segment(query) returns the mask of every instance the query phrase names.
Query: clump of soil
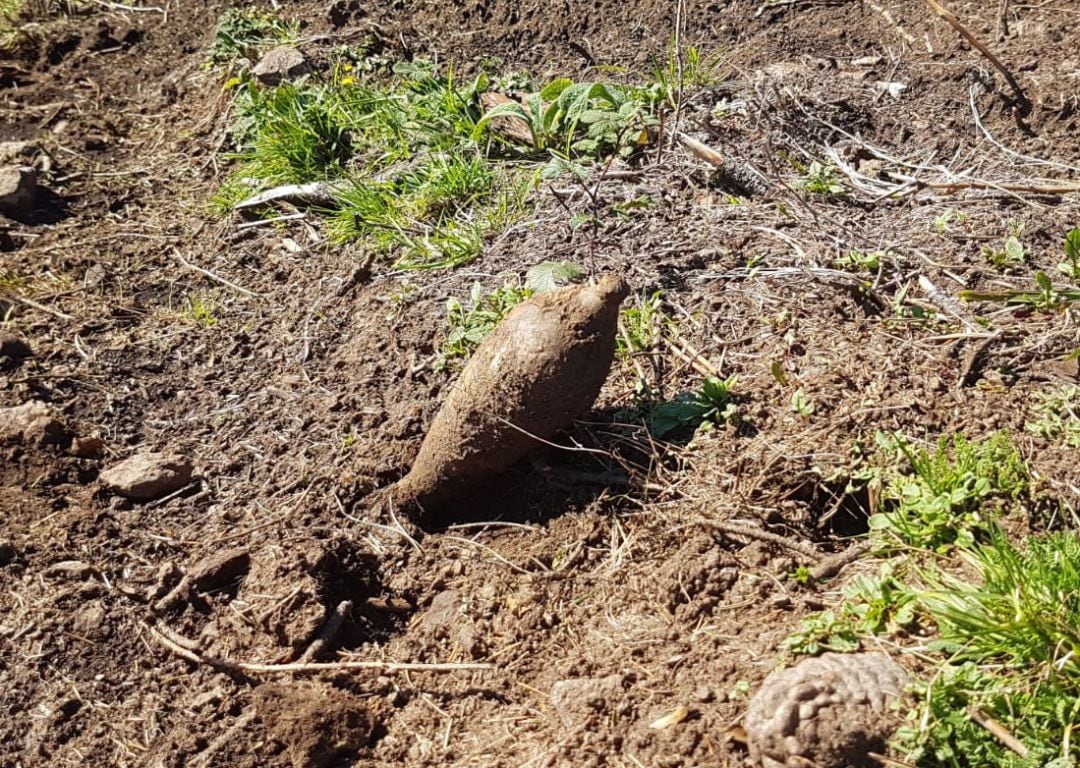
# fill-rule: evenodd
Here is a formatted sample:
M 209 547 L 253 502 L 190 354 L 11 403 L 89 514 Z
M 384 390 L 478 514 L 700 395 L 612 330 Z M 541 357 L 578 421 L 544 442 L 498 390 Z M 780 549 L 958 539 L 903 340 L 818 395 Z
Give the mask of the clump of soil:
M 362 701 L 354 695 L 324 683 L 294 681 L 290 683 L 266 683 L 258 687 L 253 694 L 254 707 L 269 737 L 281 746 L 294 768 L 324 768 L 340 757 L 354 754 L 369 743 L 373 728 L 373 721 Z

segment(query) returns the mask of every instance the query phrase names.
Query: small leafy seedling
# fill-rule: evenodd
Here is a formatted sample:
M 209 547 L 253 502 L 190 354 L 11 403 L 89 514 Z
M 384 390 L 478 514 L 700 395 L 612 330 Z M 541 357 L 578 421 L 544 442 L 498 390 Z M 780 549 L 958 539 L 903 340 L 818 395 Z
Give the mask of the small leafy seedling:
M 791 406 L 793 411 L 806 420 L 813 414 L 815 407 L 813 403 L 807 396 L 805 392 L 802 388 L 798 388 L 793 394 L 791 400 Z
M 194 292 L 186 295 L 183 316 L 195 323 L 205 328 L 211 328 L 218 322 L 214 313 L 217 302 L 211 294 L 200 292 Z
M 1072 448 L 1080 448 L 1080 387 L 1073 385 L 1067 385 L 1056 391 L 1048 393 L 1035 393 L 1036 402 L 1031 406 L 1031 413 L 1035 418 L 1026 422 L 1026 430 L 1049 440 L 1060 440 Z
M 468 306 L 455 296 L 447 300 L 447 321 L 449 329 L 436 367 L 440 369 L 447 368 L 452 361 L 468 358 L 498 324 L 513 308 L 533 294 L 533 290 L 509 285 L 487 292 L 477 283 L 472 288 Z
M 822 164 L 816 161 L 812 161 L 803 178 L 799 180 L 798 186 L 807 192 L 816 195 L 826 197 L 834 197 L 843 195 L 845 190 L 838 177 L 836 169 L 832 166 Z
M 1065 260 L 1061 262 L 1057 265 L 1057 269 L 1076 283 L 1080 283 L 1080 228 L 1075 228 L 1070 231 L 1066 237 L 1065 246 Z
M 617 353 L 620 358 L 626 358 L 632 355 L 652 351 L 663 337 L 663 332 L 672 322 L 663 309 L 664 297 L 663 291 L 657 291 L 647 297 L 638 297 L 634 305 L 622 310 L 620 314 L 620 333 L 617 342 Z
M 698 391 L 678 394 L 672 401 L 652 405 L 647 416 L 647 427 L 652 435 L 662 437 L 682 429 L 708 429 L 735 420 L 739 410 L 734 400 L 733 390 L 738 377 L 732 376 L 725 379 L 707 377 Z
M 1027 256 L 1026 250 L 1017 235 L 1009 235 L 1004 241 L 1000 250 L 987 246 L 982 249 L 982 253 L 987 262 L 1000 272 L 1009 267 L 1025 263 Z
M 221 17 L 215 32 L 215 36 L 208 55 L 209 63 L 214 65 L 230 63 L 245 58 L 252 60 L 257 59 L 260 52 L 266 48 L 276 44 L 287 44 L 295 41 L 299 31 L 298 25 L 286 22 L 258 10 L 250 8 L 244 9 L 230 9 Z
M 587 271 L 579 265 L 565 261 L 560 262 L 541 262 L 528 270 L 525 277 L 525 286 L 534 292 L 541 293 L 552 291 L 578 281 L 585 277 Z
M 880 269 L 886 255 L 883 251 L 862 252 L 858 251 L 852 251 L 846 256 L 834 260 L 833 265 L 838 269 L 856 272 L 866 272 L 875 273 Z

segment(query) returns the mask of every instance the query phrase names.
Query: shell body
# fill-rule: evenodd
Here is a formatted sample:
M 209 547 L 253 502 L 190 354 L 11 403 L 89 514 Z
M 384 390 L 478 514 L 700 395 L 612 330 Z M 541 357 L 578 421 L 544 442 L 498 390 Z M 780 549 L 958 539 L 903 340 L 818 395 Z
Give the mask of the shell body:
M 875 766 L 879 764 L 868 753 L 884 751 L 886 742 L 900 722 L 898 714 L 890 709 L 890 703 L 902 697 L 907 679 L 906 672 L 884 653 L 824 654 L 769 674 L 749 704 L 744 721 L 752 762 L 765 768 L 800 768 L 811 765 L 827 768 Z
M 477 488 L 556 435 L 593 404 L 609 372 L 614 354 L 619 307 L 629 288 L 619 276 L 605 275 L 594 283 L 542 293 L 517 306 L 477 348 L 432 423 L 410 472 L 397 485 L 393 494 L 399 502 L 417 502 L 426 509 L 431 509 Z

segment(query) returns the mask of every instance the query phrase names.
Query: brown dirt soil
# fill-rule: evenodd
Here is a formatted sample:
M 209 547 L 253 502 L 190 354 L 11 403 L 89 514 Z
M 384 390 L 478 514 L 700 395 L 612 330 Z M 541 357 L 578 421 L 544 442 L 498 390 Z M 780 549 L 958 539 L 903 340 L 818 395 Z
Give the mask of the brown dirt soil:
M 1036 267 L 1053 274 L 1067 229 L 1080 224 L 1079 195 L 925 186 L 964 179 L 1021 185 L 1080 177 L 1080 29 L 1069 1 L 1013 6 L 999 19 L 997 3 L 955 0 L 951 9 L 1013 69 L 1031 104 L 1020 105 L 998 74 L 919 2 L 687 3 L 684 43 L 722 53 L 724 80 L 685 103 L 680 128 L 748 169 L 765 191 L 730 205 L 731 181 L 679 146 L 601 184 L 602 211 L 576 198 L 573 212 L 602 214 L 599 228 L 571 228 L 569 214 L 544 190 L 537 215 L 491 242 L 479 262 L 453 273 L 402 273 L 326 243 L 314 220 L 246 229 L 208 213 L 207 201 L 228 172 L 220 155 L 231 119 L 222 75 L 203 66 L 224 1 L 160 2 L 140 9 L 100 2 L 46 27 L 0 59 L 0 140 L 35 140 L 32 162 L 48 192 L 30 215 L 0 219 L 0 318 L 33 352 L 0 356 L 0 408 L 44 403 L 41 431 L 5 430 L 0 445 L 0 766 L 602 766 L 740 766 L 748 761 L 738 727 L 752 689 L 786 657 L 781 645 L 805 613 L 837 602 L 843 579 L 876 566 L 857 562 L 832 581 L 800 587 L 789 574 L 864 529 L 867 500 L 841 495 L 854 444 L 884 429 L 922 438 L 1012 429 L 1044 501 L 1019 532 L 1080 501 L 1076 452 L 1023 431 L 1035 394 L 1077 379 L 1076 364 L 1062 359 L 1080 343 L 1075 312 L 946 302 L 933 293 L 1032 285 Z M 444 301 L 478 281 L 490 288 L 542 261 L 563 259 L 622 274 L 639 297 L 663 289 L 666 310 L 705 365 L 736 376 L 745 423 L 661 447 L 616 422 L 632 398 L 635 364 L 618 362 L 593 411 L 571 430 L 583 452 L 545 452 L 420 530 L 371 499 L 405 474 L 454 376 L 431 366 L 444 328 Z M 666 60 L 675 2 L 293 1 L 279 12 L 303 20 L 304 49 L 316 63 L 331 45 L 374 36 L 394 55 L 428 55 L 470 71 L 487 62 L 544 76 L 647 69 L 651 54 Z M 113 495 L 97 480 L 104 469 L 145 450 L 185 455 L 195 463 L 193 480 L 174 494 L 144 504 Z M 287 674 L 237 666 L 337 660 L 492 665 L 451 671 L 323 670 Z M 667 350 L 635 361 L 668 397 L 700 384 L 686 353 Z M 845 168 L 846 195 L 798 194 L 795 166 L 815 159 Z M 981 254 L 1019 230 L 1031 263 L 997 272 Z M 833 265 L 852 250 L 889 253 L 878 272 L 858 277 Z M 726 519 L 766 527 L 804 550 L 716 529 Z M 185 307 L 193 294 L 211 304 L 215 323 L 199 323 Z M 609 215 L 610 206 L 648 196 L 652 206 Z M 664 729 L 649 725 L 682 706 L 688 717 Z M 798 389 L 814 404 L 810 414 L 791 407 Z

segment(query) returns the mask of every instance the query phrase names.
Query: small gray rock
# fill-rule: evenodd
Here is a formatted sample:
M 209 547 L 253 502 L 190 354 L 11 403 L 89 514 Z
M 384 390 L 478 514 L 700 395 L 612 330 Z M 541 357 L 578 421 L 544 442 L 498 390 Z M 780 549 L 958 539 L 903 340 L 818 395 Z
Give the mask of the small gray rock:
M 78 560 L 67 560 L 58 562 L 51 565 L 44 570 L 44 575 L 51 578 L 76 581 L 83 581 L 92 577 L 98 571 L 95 567 L 88 563 Z
M 137 500 L 147 501 L 162 497 L 182 488 L 190 482 L 193 471 L 193 465 L 190 459 L 175 453 L 145 452 L 133 455 L 121 463 L 107 469 L 101 473 L 99 478 L 102 484 L 121 495 Z
M 867 767 L 878 764 L 869 757 L 868 752 L 881 752 L 901 719 L 888 705 L 903 695 L 907 679 L 906 673 L 888 655 L 881 653 L 828 654 L 806 659 L 794 666 L 770 673 L 749 703 L 745 719 L 748 746 L 752 762 L 765 768 L 794 768 L 809 765 Z
M 260 84 L 268 86 L 276 86 L 283 82 L 297 78 L 311 71 L 309 64 L 301 52 L 291 46 L 279 46 L 265 53 L 253 69 L 252 73 Z
M 461 613 L 462 597 L 457 591 L 447 590 L 437 594 L 421 620 L 423 626 L 434 629 L 453 625 L 459 618 Z
M 10 166 L 0 168 L 0 212 L 12 214 L 26 214 L 32 210 L 36 201 L 38 188 L 36 173 L 33 168 L 26 166 Z
M 566 725 L 572 727 L 585 725 L 590 715 L 615 709 L 616 704 L 624 698 L 626 677 L 620 674 L 615 674 L 600 678 L 572 678 L 556 682 L 551 688 L 551 704 Z
M 39 401 L 30 401 L 19 406 L 0 408 L 0 444 L 11 443 L 43 446 L 64 443 L 68 435 L 64 424 L 47 404 Z

